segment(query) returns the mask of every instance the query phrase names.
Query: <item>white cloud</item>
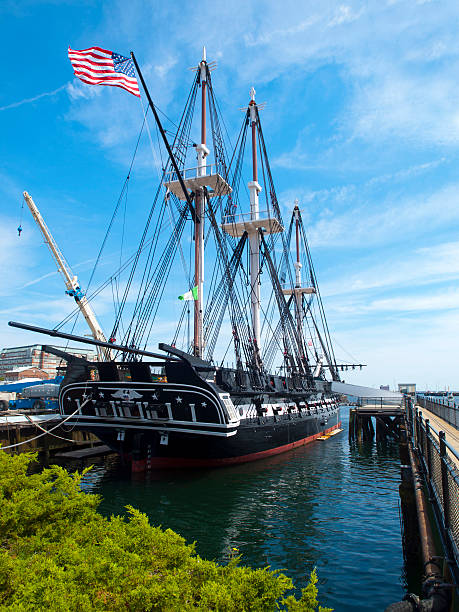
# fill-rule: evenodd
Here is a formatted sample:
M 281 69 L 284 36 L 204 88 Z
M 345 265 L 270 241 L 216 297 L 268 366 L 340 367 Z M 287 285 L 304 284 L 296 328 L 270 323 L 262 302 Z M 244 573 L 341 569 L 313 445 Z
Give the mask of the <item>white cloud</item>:
M 352 352 L 359 361 L 368 365 L 361 371 L 343 373 L 347 382 L 378 387 L 381 384 L 389 384 L 395 387 L 397 383 L 415 382 L 419 389 L 429 389 L 459 388 L 459 379 L 456 361 L 452 356 L 457 352 L 457 335 L 451 331 L 459 329 L 459 313 L 453 309 L 437 315 L 427 312 L 421 317 L 410 317 L 391 319 L 383 319 L 378 322 L 355 324 L 334 334 L 341 345 L 347 348 L 352 347 Z M 336 348 L 337 357 L 343 357 L 341 349 Z M 344 355 L 344 360 L 349 361 L 349 357 Z
M 431 290 L 421 295 L 412 293 L 393 297 L 377 299 L 368 299 L 361 295 L 357 295 L 354 297 L 347 296 L 344 300 L 340 295 L 340 299 L 333 302 L 329 302 L 329 308 L 340 314 L 350 314 L 354 317 L 371 313 L 390 314 L 412 313 L 425 311 L 438 313 L 444 311 L 455 309 L 459 309 L 459 292 L 453 288 L 449 288 L 437 291 L 434 295 Z
M 340 5 L 337 9 L 333 18 L 328 23 L 329 27 L 334 27 L 346 23 L 350 23 L 357 20 L 363 14 L 363 9 L 357 12 L 353 11 L 352 7 L 345 5 Z
M 363 265 L 361 260 L 358 266 L 353 266 L 350 272 L 346 274 L 341 271 L 339 277 L 324 283 L 320 283 L 322 294 L 329 297 L 336 296 L 342 296 L 349 293 L 355 294 L 381 289 L 390 290 L 399 289 L 403 287 L 424 287 L 423 291 L 427 291 L 426 286 L 449 282 L 459 279 L 459 242 L 453 242 L 415 249 L 401 255 L 380 257 L 376 254 L 377 263 Z
M 177 57 L 169 56 L 161 63 L 154 66 L 154 70 L 157 75 L 163 80 L 177 64 Z
M 86 100 L 91 99 L 100 95 L 102 91 L 102 88 L 93 86 L 85 83 L 81 81 L 76 77 L 72 82 L 68 83 L 67 88 L 67 92 L 71 99 L 72 100 L 84 99 Z
M 446 224 L 459 221 L 459 183 L 445 186 L 431 194 L 406 197 L 402 200 L 394 201 L 389 195 L 387 203 L 379 203 L 377 207 L 370 201 L 338 213 L 327 210 L 321 214 L 318 221 L 308 228 L 309 239 L 312 246 L 352 247 L 359 249 L 373 248 L 378 245 L 394 243 L 401 240 L 406 241 L 407 237 L 428 228 L 430 232 Z

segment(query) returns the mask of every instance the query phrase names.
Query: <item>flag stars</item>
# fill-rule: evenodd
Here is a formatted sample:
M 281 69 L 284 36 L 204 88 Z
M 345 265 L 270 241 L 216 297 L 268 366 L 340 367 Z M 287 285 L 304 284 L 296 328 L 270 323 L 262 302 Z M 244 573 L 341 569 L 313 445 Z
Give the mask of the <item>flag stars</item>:
M 179 404 L 183 403 L 182 402 L 182 398 L 179 396 L 178 396 L 174 399 L 176 399 L 176 403 Z

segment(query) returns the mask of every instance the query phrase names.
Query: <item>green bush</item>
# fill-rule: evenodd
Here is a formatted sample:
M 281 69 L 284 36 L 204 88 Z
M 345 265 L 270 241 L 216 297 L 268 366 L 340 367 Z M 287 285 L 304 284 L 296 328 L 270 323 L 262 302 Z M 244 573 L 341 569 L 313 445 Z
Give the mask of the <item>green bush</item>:
M 89 610 L 138 611 L 154 610 L 177 611 L 197 610 L 236 611 L 267 611 L 271 610 L 312 611 L 318 608 L 315 570 L 300 599 L 285 594 L 293 588 L 291 580 L 280 572 L 239 566 L 240 557 L 232 558 L 226 566 L 199 558 L 192 545 L 186 545 L 184 539 L 173 531 L 151 526 L 146 515 L 131 507 L 127 507 L 127 517 L 112 516 L 108 519 L 97 513 L 100 497 L 80 491 L 81 473 L 70 474 L 63 468 L 54 466 L 39 473 L 28 474 L 28 469 L 35 456 L 29 454 L 9 456 L 0 451 L 0 607 L 13 611 L 36 610 L 83 611 Z

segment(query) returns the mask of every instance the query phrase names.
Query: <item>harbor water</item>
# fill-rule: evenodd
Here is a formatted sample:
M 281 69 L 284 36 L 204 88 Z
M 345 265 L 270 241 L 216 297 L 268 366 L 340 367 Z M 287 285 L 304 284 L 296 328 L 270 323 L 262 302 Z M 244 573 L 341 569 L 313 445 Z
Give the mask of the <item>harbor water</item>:
M 134 476 L 122 467 L 117 456 L 112 455 L 92 461 L 95 467 L 85 476 L 83 486 L 86 491 L 100 494 L 103 498 L 100 510 L 106 515 L 124 513 L 128 503 L 149 515 L 152 524 L 170 528 L 182 535 L 190 543 L 195 542 L 198 554 L 223 563 L 232 555 L 241 554 L 241 564 L 281 569 L 292 578 L 297 587 L 304 587 L 311 569 L 318 568 L 320 604 L 332 607 L 339 612 L 384 610 L 387 605 L 401 599 L 407 590 L 418 590 L 418 584 L 408 584 L 402 550 L 399 501 L 400 466 L 397 442 L 349 444 L 347 434 L 349 407 L 341 407 L 341 415 L 344 431 L 325 441 L 319 441 L 273 458 L 239 466 L 195 471 L 172 471 Z M 83 466 L 75 463 L 66 465 L 71 469 Z

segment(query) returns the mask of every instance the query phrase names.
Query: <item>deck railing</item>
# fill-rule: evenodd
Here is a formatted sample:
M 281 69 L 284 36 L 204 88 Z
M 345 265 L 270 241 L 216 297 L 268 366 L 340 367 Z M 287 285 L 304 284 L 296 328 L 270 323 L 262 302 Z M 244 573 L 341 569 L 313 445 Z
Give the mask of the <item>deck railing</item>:
M 439 399 L 418 395 L 416 397 L 416 401 L 419 405 L 428 410 L 443 420 L 457 429 L 459 428 L 459 413 L 458 406 L 453 402 L 446 399 Z
M 196 166 L 191 168 L 187 168 L 181 171 L 182 179 L 184 180 L 192 178 L 196 178 L 202 176 L 211 176 L 217 174 L 222 174 L 223 171 L 220 165 L 214 164 L 210 164 L 205 166 L 201 167 Z M 166 174 L 166 183 L 180 180 L 179 179 L 177 173 L 175 171 L 171 171 Z
M 400 407 L 401 403 L 401 398 L 383 397 L 358 397 L 356 401 L 356 406 L 363 408 L 367 406 L 384 408 L 385 407 Z
M 230 214 L 223 217 L 222 222 L 223 224 L 242 223 L 246 223 L 250 222 L 254 220 L 251 212 L 246 212 L 244 213 Z M 269 219 L 278 220 L 275 216 L 267 210 L 263 210 L 258 212 L 258 219 L 262 220 Z
M 445 432 L 434 428 L 430 424 L 429 419 L 425 419 L 412 398 L 406 396 L 405 401 L 408 430 L 408 435 L 411 439 L 414 450 L 417 451 L 427 482 L 436 517 L 445 547 L 449 555 L 454 559 L 456 568 L 459 568 L 459 475 L 458 471 L 459 459 L 459 454 L 449 443 L 446 439 Z M 431 410 L 430 405 L 425 408 Z M 431 404 L 428 400 L 426 403 Z

